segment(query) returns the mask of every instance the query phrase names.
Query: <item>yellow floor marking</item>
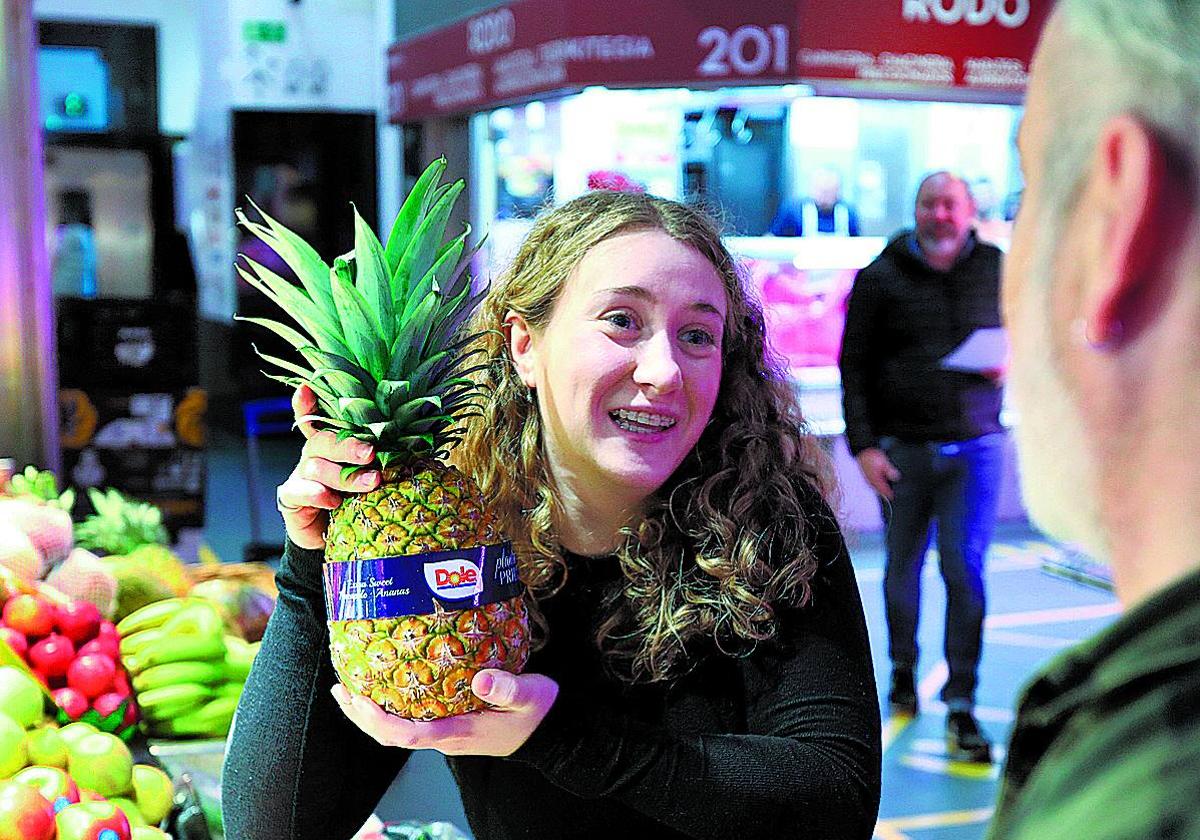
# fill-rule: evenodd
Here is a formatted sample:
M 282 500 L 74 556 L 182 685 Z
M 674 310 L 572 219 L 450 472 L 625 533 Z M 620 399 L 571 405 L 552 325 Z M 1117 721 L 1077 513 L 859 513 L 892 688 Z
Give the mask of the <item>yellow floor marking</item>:
M 938 775 L 975 780 L 993 780 L 998 778 L 999 771 L 996 766 L 977 763 L 953 761 L 949 759 L 932 756 L 910 754 L 901 757 L 898 762 L 909 767 Z
M 1122 610 L 1120 603 L 1115 601 L 1105 603 L 992 615 L 986 618 L 985 627 L 992 629 L 996 628 L 1019 627 L 1041 624 L 1063 623 L 1111 617 L 1119 614 Z
M 878 820 L 874 836 L 878 840 L 913 840 L 905 831 L 983 823 L 989 820 L 994 812 L 993 808 L 934 813 Z

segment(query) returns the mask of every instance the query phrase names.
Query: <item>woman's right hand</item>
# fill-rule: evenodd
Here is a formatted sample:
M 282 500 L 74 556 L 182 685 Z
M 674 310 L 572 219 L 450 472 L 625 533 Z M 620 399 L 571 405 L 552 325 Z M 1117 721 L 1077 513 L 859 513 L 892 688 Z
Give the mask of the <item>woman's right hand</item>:
M 344 492 L 366 492 L 378 486 L 381 478 L 378 469 L 358 470 L 344 479 L 340 475 L 345 465 L 370 465 L 374 459 L 374 450 L 369 444 L 352 438 L 338 441 L 335 432 L 317 430 L 311 422 L 301 422 L 301 418 L 314 413 L 317 408 L 316 394 L 306 384 L 295 390 L 292 400 L 293 411 L 299 428 L 306 439 L 299 462 L 286 481 L 277 488 L 277 506 L 283 518 L 288 538 L 297 546 L 307 549 L 322 549 L 325 545 L 324 535 L 328 521 L 328 512 L 339 507 Z

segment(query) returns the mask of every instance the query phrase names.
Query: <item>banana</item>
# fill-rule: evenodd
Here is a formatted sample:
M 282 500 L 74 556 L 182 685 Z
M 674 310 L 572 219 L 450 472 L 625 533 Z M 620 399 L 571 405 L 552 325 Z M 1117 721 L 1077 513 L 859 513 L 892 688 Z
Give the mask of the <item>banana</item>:
M 132 686 L 136 692 L 140 692 L 177 683 L 198 683 L 208 685 L 214 685 L 225 680 L 225 668 L 222 661 L 203 661 L 185 660 L 166 663 L 147 668 L 132 678 Z
M 142 712 L 143 719 L 151 729 L 158 729 L 161 724 L 178 716 L 188 714 L 199 709 L 211 700 L 212 696 L 198 696 L 194 698 L 170 702 L 165 702 L 155 705 L 151 710 Z
M 225 628 L 224 621 L 220 613 L 212 603 L 198 598 L 186 598 L 183 607 L 170 616 L 162 626 L 163 631 L 171 635 L 186 634 L 208 636 L 224 634 Z
M 140 692 L 136 694 L 136 703 L 143 712 L 148 715 L 164 705 L 194 701 L 200 699 L 209 700 L 213 693 L 211 687 L 198 683 L 192 682 L 166 685 Z
M 121 638 L 119 644 L 119 651 L 122 659 L 135 654 L 147 645 L 162 639 L 165 635 L 161 627 L 154 627 L 145 629 Z
M 226 678 L 232 682 L 245 681 L 249 673 L 261 643 L 249 643 L 239 637 L 227 634 L 224 638 L 226 645 L 226 654 L 224 663 Z
M 152 667 L 164 664 L 185 661 L 223 660 L 226 652 L 225 643 L 221 635 L 207 636 L 192 634 L 165 634 L 160 638 L 141 647 L 136 652 L 123 657 L 123 661 L 130 674 L 135 677 Z
M 245 682 L 226 682 L 216 686 L 214 690 L 216 697 L 232 697 L 236 698 L 240 697 L 243 692 L 245 686 Z
M 189 599 L 177 597 L 153 602 L 138 609 L 123 618 L 117 625 L 117 630 L 122 639 L 135 633 L 153 628 L 159 627 L 186 605 Z
M 166 734 L 177 736 L 222 737 L 227 734 L 238 703 L 238 697 L 220 697 L 210 701 L 196 710 L 173 718 L 164 722 L 161 728 Z

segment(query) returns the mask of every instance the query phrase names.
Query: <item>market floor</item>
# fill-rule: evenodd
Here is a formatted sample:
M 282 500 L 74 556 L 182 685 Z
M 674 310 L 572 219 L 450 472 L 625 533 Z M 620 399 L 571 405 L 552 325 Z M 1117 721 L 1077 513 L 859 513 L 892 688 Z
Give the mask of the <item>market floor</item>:
M 988 768 L 948 761 L 943 741 L 944 709 L 936 698 L 947 673 L 941 653 L 944 598 L 935 552 L 931 552 L 925 569 L 920 637 L 922 656 L 917 677 L 922 711 L 914 720 L 884 718 L 883 792 L 876 840 L 979 840 L 984 837 L 997 792 L 998 769 L 1010 731 L 1017 694 L 1030 675 L 1051 656 L 1109 624 L 1119 611 L 1110 593 L 1045 572 L 1045 565 L 1063 557 L 1059 549 L 1022 524 L 1002 525 L 989 554 L 987 576 L 989 604 L 977 712 L 982 724 L 996 742 L 996 764 Z M 209 452 L 206 542 L 223 560 L 239 560 L 250 538 L 244 441 L 216 431 Z M 381 802 L 377 812 L 383 820 L 448 821 L 465 830 L 465 820 L 455 786 L 440 754 L 424 752 L 415 754 Z M 889 677 L 882 595 L 883 555 L 876 535 L 849 538 L 867 617 L 882 705 Z M 273 507 L 273 488 L 286 477 L 298 453 L 298 443 L 286 438 L 264 439 L 257 504 L 264 524 L 260 540 L 280 539 L 278 520 Z

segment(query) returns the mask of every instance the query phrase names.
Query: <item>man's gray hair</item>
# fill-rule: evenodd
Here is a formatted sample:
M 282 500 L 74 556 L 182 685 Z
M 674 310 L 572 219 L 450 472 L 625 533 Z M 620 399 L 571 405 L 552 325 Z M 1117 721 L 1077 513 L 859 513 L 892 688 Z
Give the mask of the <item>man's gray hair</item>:
M 1111 118 L 1126 113 L 1140 118 L 1164 141 L 1194 178 L 1200 170 L 1200 3 L 1195 0 L 1060 0 L 1056 13 L 1067 34 L 1067 43 L 1048 67 L 1048 86 L 1053 105 L 1043 170 L 1046 210 L 1061 219 L 1073 206 L 1103 126 Z

